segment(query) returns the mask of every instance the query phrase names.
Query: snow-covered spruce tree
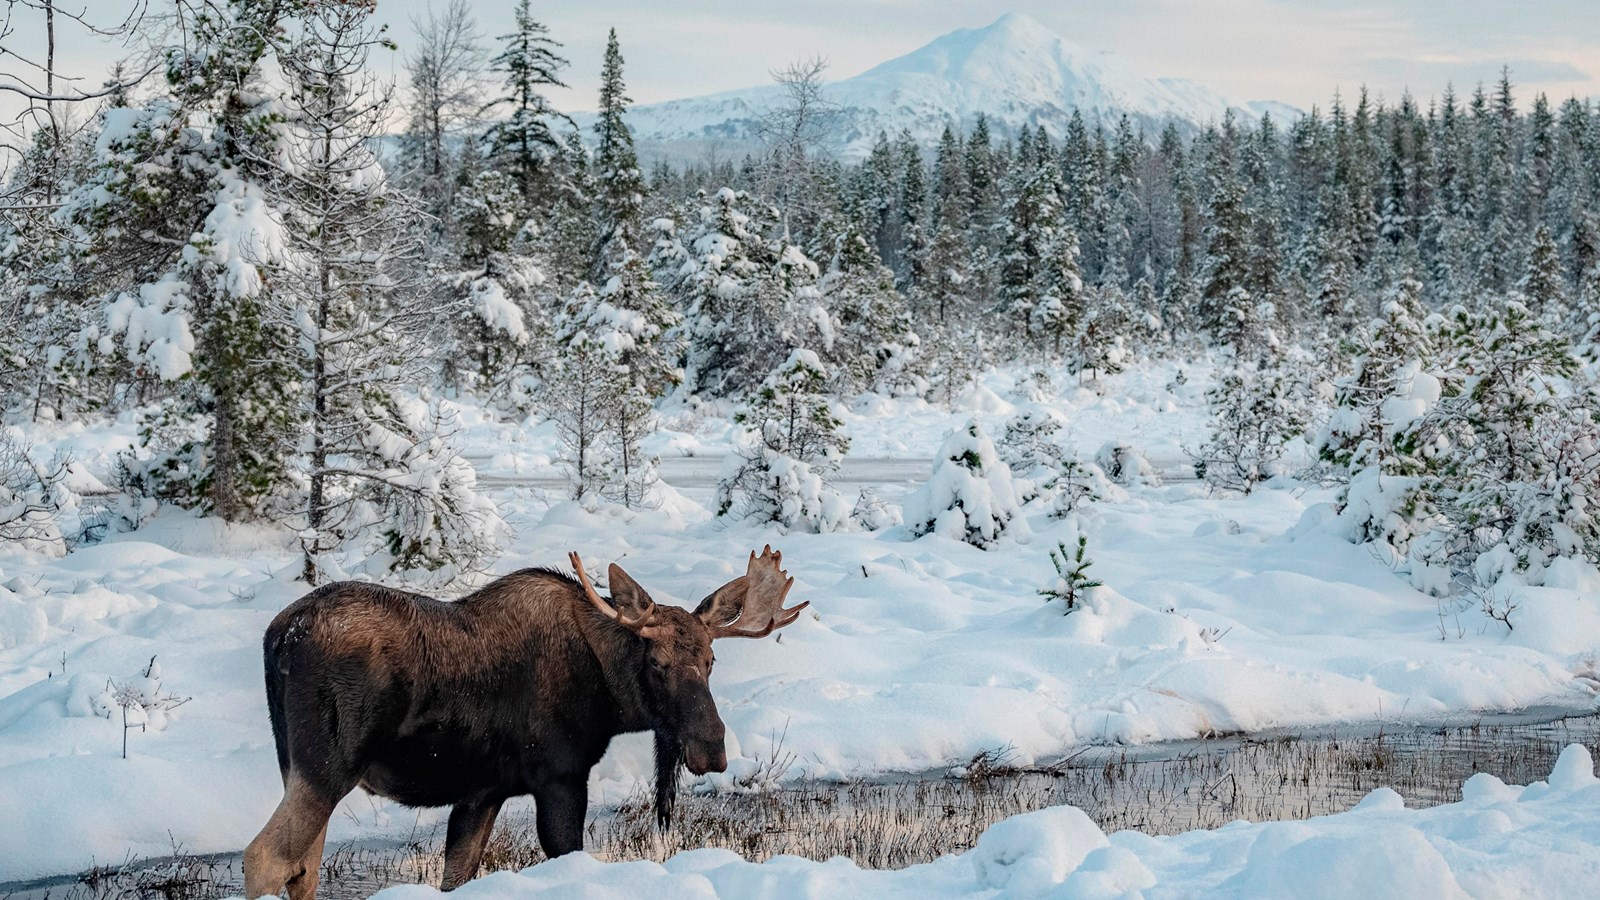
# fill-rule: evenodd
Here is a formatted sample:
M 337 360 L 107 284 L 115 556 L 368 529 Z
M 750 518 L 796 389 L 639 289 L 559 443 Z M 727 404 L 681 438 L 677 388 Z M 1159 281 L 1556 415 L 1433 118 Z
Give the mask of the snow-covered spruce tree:
M 1037 592 L 1048 602 L 1059 600 L 1063 605 L 1063 615 L 1069 614 L 1078 608 L 1092 589 L 1103 586 L 1102 582 L 1088 575 L 1088 570 L 1093 564 L 1093 560 L 1087 557 L 1087 536 L 1079 532 L 1075 551 L 1069 551 L 1065 542 L 1058 542 L 1057 548 L 1050 551 L 1049 556 L 1057 577 Z
M 520 0 L 515 10 L 515 30 L 499 37 L 504 49 L 491 61 L 492 69 L 504 77 L 504 93 L 484 106 L 483 113 L 508 109 L 510 113 L 490 127 L 487 134 L 493 159 L 516 180 L 527 212 L 551 201 L 559 188 L 551 162 L 562 154 L 563 146 L 551 125 L 564 121 L 570 126 L 572 120 L 552 107 L 542 91 L 551 87 L 565 87 L 560 75 L 568 62 L 558 54 L 561 45 L 550 37 L 547 28 L 532 16 L 529 0 Z
M 786 531 L 831 532 L 850 528 L 853 504 L 828 484 L 827 477 L 835 471 L 849 444 L 832 409 L 826 391 L 831 378 L 820 359 L 810 350 L 793 350 L 785 363 L 771 372 L 735 419 L 750 431 L 738 445 L 719 481 L 717 500 L 718 514 L 773 524 Z
M 644 453 L 639 441 L 654 428 L 655 416 L 652 401 L 666 376 L 646 365 L 665 365 L 650 354 L 659 331 L 651 331 L 647 318 L 612 305 L 628 279 L 637 279 L 654 291 L 641 259 L 630 257 L 619 275 L 613 277 L 600 293 L 581 281 L 564 310 L 558 326 L 552 376 L 544 391 L 546 407 L 561 432 L 569 468 L 572 497 L 581 501 L 595 494 L 633 509 L 650 505 L 659 460 Z
M 1427 466 L 1411 433 L 1412 426 L 1440 396 L 1440 381 L 1426 369 L 1434 365 L 1435 349 L 1419 300 L 1422 284 L 1405 279 L 1390 293 L 1379 316 L 1346 345 L 1353 358 L 1352 372 L 1335 383 L 1335 410 L 1316 438 L 1313 448 L 1345 483 L 1334 503 L 1342 530 L 1355 543 L 1381 542 L 1396 560 L 1406 557 L 1411 540 L 1428 529 L 1433 516 L 1419 477 Z
M 1084 372 L 1092 373 L 1090 377 L 1097 379 L 1100 374 L 1114 374 L 1123 370 L 1127 363 L 1129 355 L 1125 343 L 1125 335 L 1130 329 L 1127 295 L 1117 286 L 1104 285 L 1091 292 L 1091 303 L 1082 314 L 1076 329 L 1071 367 L 1082 379 Z
M 975 328 L 964 328 L 953 324 L 933 329 L 927 340 L 921 342 L 919 348 L 928 383 L 926 394 L 929 400 L 942 404 L 947 409 L 952 408 L 956 398 L 976 380 L 987 362 L 987 353 L 980 332 Z
M 441 280 L 441 289 L 446 295 L 448 321 L 440 341 L 454 348 L 442 362 L 445 383 L 471 390 L 484 401 L 514 410 L 525 410 L 529 402 L 529 384 L 535 375 L 543 374 L 551 355 L 544 273 L 532 258 L 514 253 L 495 253 L 481 267 L 460 272 Z
M 920 393 L 920 381 L 915 375 L 917 336 L 911 331 L 909 311 L 894 284 L 894 274 L 880 262 L 864 238 L 852 228 L 838 236 L 830 264 L 818 283 L 822 306 L 831 320 L 821 351 L 834 365 L 838 388 L 845 392 L 874 391 Z
M 316 585 L 340 569 L 333 552 L 348 547 L 360 558 L 385 561 L 390 569 L 421 571 L 440 581 L 480 568 L 495 556 L 504 526 L 493 504 L 475 491 L 475 474 L 454 445 L 448 420 L 409 391 L 428 377 L 430 357 L 424 337 L 439 311 L 419 282 L 422 238 L 413 226 L 421 219 L 408 197 L 392 188 L 372 149 L 390 110 L 365 73 L 369 49 L 380 40 L 369 22 L 370 8 L 327 3 L 308 10 L 278 59 L 286 81 L 280 143 L 274 161 L 282 170 L 265 191 L 277 215 L 282 251 L 264 294 L 266 319 L 295 337 L 286 357 L 295 374 L 286 383 L 293 425 L 286 433 L 257 435 L 260 442 L 283 441 L 295 482 L 303 492 L 288 511 L 301 537 L 304 580 Z
M 1299 394 L 1295 380 L 1274 366 L 1241 365 L 1224 372 L 1207 394 L 1211 414 L 1210 435 L 1198 449 L 1188 451 L 1198 476 L 1212 487 L 1251 493 L 1258 483 L 1281 473 L 1280 464 L 1287 442 L 1303 433 L 1307 423 L 1307 400 Z
M 999 456 L 995 447 L 975 419 L 946 437 L 938 452 L 931 477 L 907 498 L 904 509 L 906 523 L 915 537 L 933 533 L 971 544 L 981 549 L 992 548 L 1003 534 L 1028 534 L 1026 520 L 1021 517 L 1021 502 L 1009 468 Z
M 1035 409 L 1020 413 L 1007 420 L 997 447 L 1001 458 L 1016 475 L 1026 477 L 1041 468 L 1053 472 L 1057 471 L 1066 452 L 1056 440 L 1062 426 L 1055 415 L 1044 409 Z
M 726 396 L 754 389 L 769 370 L 772 359 L 786 353 L 785 327 L 797 294 L 806 294 L 814 300 L 817 267 L 795 244 L 763 236 L 776 222 L 775 211 L 755 204 L 749 196 L 725 187 L 699 205 L 696 222 L 681 238 L 684 260 L 675 270 L 660 273 L 664 284 L 669 284 L 685 314 L 688 378 L 693 389 L 712 396 Z M 745 208 L 757 210 L 763 217 L 754 220 Z M 669 259 L 675 254 L 657 253 L 656 258 Z
M 541 373 L 551 354 L 551 285 L 529 242 L 530 222 L 523 216 L 523 200 L 516 179 L 494 168 L 471 173 L 455 191 L 451 212 L 461 269 L 445 279 L 442 288 L 450 294 L 451 309 L 444 339 L 455 349 L 444 357 L 444 382 L 471 390 L 487 401 L 523 412 L 530 405 L 530 385 Z
M 1233 131 L 1231 127 L 1215 140 L 1207 164 L 1208 196 L 1204 236 L 1205 246 L 1204 267 L 1200 277 L 1201 286 L 1196 313 L 1198 324 L 1216 345 L 1234 347 L 1247 337 L 1248 321 L 1243 321 L 1239 311 L 1255 306 L 1248 287 L 1252 280 L 1250 243 L 1253 226 L 1245 198 L 1244 185 L 1234 166 Z
M 43 127 L 36 130 L 0 184 L 0 349 L 0 411 L 11 410 L 37 420 L 66 418 L 76 411 L 98 408 L 115 397 L 115 384 L 130 375 L 131 365 L 106 365 L 111 361 L 88 350 L 80 336 L 96 325 L 101 305 L 94 301 L 98 278 L 82 264 L 77 249 L 84 237 L 58 215 L 59 203 L 91 176 L 95 160 L 93 132 L 89 129 L 69 133 L 60 128 Z
M 1508 577 L 1538 585 L 1551 561 L 1560 557 L 1597 558 L 1597 534 L 1588 499 L 1600 490 L 1600 464 L 1592 449 L 1600 440 L 1593 386 L 1580 382 L 1573 392 L 1564 391 L 1559 383 L 1576 375 L 1579 369 L 1567 339 L 1548 330 L 1528 309 L 1512 299 L 1500 309 L 1474 313 L 1458 308 L 1452 312 L 1446 337 L 1451 348 L 1451 388 L 1429 413 L 1414 423 L 1408 437 L 1425 451 L 1428 467 L 1422 487 L 1445 521 L 1438 536 L 1418 553 L 1420 563 L 1447 569 L 1481 590 L 1493 589 Z
M 1547 225 L 1540 224 L 1535 230 L 1528 247 L 1527 262 L 1517 288 L 1526 306 L 1534 313 L 1559 326 L 1568 318 L 1567 292 L 1559 248 Z
M 1062 293 L 1072 294 L 1072 284 L 1062 285 L 1063 273 L 1076 274 L 1077 238 L 1058 235 L 1059 228 L 1071 229 L 1062 219 L 1060 171 L 1049 149 L 1048 139 L 1035 140 L 1032 131 L 1025 128 L 1019 137 L 1019 154 L 1008 177 L 1002 231 L 1003 239 L 999 277 L 999 303 L 1018 325 L 1035 333 L 1046 348 L 1059 357 L 1069 332 L 1071 316 Z M 1049 292 L 1055 301 L 1043 310 L 1039 309 Z M 1035 329 L 1035 314 L 1041 316 Z
M 1352 371 L 1335 382 L 1335 411 L 1318 436 L 1314 448 L 1322 459 L 1348 474 L 1379 461 L 1388 447 L 1395 423 L 1385 422 L 1384 404 L 1396 396 L 1400 381 L 1411 381 L 1404 372 L 1411 363 L 1432 364 L 1434 353 L 1420 297 L 1424 285 L 1410 278 L 1399 283 L 1388 295 L 1378 316 L 1345 342 L 1345 350 L 1353 358 Z
M 595 184 L 594 215 L 599 242 L 596 246 L 591 276 L 595 283 L 603 285 L 621 252 L 613 244 L 621 244 L 624 249 L 639 243 L 645 185 L 634 148 L 632 136 L 624 118 L 630 100 L 623 79 L 623 62 L 614 27 L 609 33 L 602 70 L 598 112 L 594 126 L 596 145 L 591 173 Z
M 1049 347 L 1053 355 L 1059 355 L 1065 346 L 1091 326 L 1087 321 L 1087 305 L 1086 292 L 1079 271 L 1079 244 L 1077 235 L 1070 225 L 1058 225 L 1051 230 L 1046 247 L 1047 254 L 1040 272 L 1041 282 L 1038 301 L 1030 317 L 1028 325 L 1031 332 Z
M 645 186 L 633 145 L 632 135 L 623 117 L 629 103 L 621 73 L 623 62 L 614 29 L 609 36 L 602 76 L 599 116 L 595 124 L 597 147 L 593 164 L 595 233 L 600 236 L 590 273 L 599 287 L 598 300 L 583 326 L 600 339 L 625 367 L 631 391 L 618 396 L 642 395 L 646 400 L 664 395 L 682 379 L 675 364 L 676 350 L 669 341 L 681 320 L 653 278 L 647 260 L 636 251 L 646 240 L 642 221 Z
M 294 406 L 279 386 L 294 379 L 289 354 L 295 333 L 271 316 L 262 269 L 283 263 L 285 253 L 278 214 L 265 188 L 277 175 L 284 109 L 262 76 L 263 61 L 283 54 L 299 29 L 288 5 L 236 1 L 178 7 L 180 46 L 166 51 L 166 90 L 137 107 L 119 106 L 105 110 L 93 174 L 63 202 L 58 217 L 76 232 L 76 265 L 101 302 L 100 322 L 85 328 L 80 339 L 118 366 L 126 365 L 139 394 L 168 396 L 163 418 L 194 425 L 191 438 L 174 447 L 151 447 L 150 471 L 163 473 L 162 496 L 234 521 L 259 517 L 294 489 L 285 442 L 261 438 L 290 432 Z M 310 16 L 322 5 L 308 2 L 293 9 Z
M 556 335 L 556 354 L 540 400 L 543 411 L 555 425 L 562 447 L 562 458 L 566 467 L 569 497 L 575 501 L 593 503 L 611 478 L 609 435 L 609 414 L 614 408 L 624 382 L 614 353 L 595 335 L 582 327 L 599 301 L 588 282 L 581 282 L 568 302 L 566 313 Z

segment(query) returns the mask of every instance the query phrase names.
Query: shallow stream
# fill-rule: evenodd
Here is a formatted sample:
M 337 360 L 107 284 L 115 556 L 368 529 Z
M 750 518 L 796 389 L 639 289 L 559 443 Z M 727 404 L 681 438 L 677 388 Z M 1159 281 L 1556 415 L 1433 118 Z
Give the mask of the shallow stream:
M 808 782 L 734 793 L 683 795 L 671 830 L 656 832 L 650 798 L 643 796 L 614 808 L 591 809 L 586 846 L 600 859 L 664 859 L 684 849 L 721 846 L 756 861 L 785 853 L 820 859 L 846 855 L 864 868 L 898 868 L 969 849 L 988 825 L 1009 816 L 1063 803 L 1080 807 L 1107 832 L 1130 828 L 1157 835 L 1221 826 L 1231 821 L 1299 819 L 1347 810 L 1375 787 L 1393 787 L 1415 808 L 1459 800 L 1463 781 L 1480 771 L 1517 785 L 1542 780 L 1565 745 L 1580 742 L 1600 757 L 1600 714 L 1555 719 L 1553 711 L 1532 711 L 1443 726 L 1395 725 L 1288 731 L 1128 747 L 1088 747 L 1048 766 L 1013 767 L 1003 747 L 937 772 L 849 782 Z M 140 861 L 76 876 L 0 886 L 0 897 L 83 900 L 144 897 L 202 900 L 236 893 L 241 885 L 239 854 Z M 398 840 L 373 840 L 330 847 L 324 862 L 322 898 L 364 897 L 387 885 L 439 880 L 442 831 Z M 503 818 L 486 853 L 485 869 L 519 869 L 541 861 L 529 816 Z

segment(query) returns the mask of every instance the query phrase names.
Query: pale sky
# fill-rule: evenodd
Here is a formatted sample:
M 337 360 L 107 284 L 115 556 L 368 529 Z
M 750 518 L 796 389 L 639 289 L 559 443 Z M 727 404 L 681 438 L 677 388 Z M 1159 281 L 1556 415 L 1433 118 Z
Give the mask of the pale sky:
M 984 26 L 1008 10 L 1021 11 L 1090 50 L 1116 52 L 1145 75 L 1187 77 L 1239 100 L 1275 99 L 1302 107 L 1326 103 L 1336 88 L 1351 96 L 1361 84 L 1392 100 L 1408 85 L 1424 101 L 1453 80 L 1462 94 L 1509 64 L 1523 102 L 1541 89 L 1557 100 L 1573 95 L 1600 97 L 1600 0 L 1074 0 L 996 3 L 967 0 L 736 0 L 534 0 L 533 11 L 565 46 L 570 90 L 552 92 L 555 105 L 570 110 L 593 108 L 606 31 L 615 25 L 622 45 L 630 94 L 637 103 L 664 100 L 766 83 L 771 69 L 816 53 L 830 60 L 829 79 L 849 77 L 956 28 Z M 67 64 L 98 82 L 119 48 L 68 38 L 62 52 Z M 411 31 L 410 18 L 426 9 L 429 0 L 378 0 L 378 13 L 403 49 Z M 481 32 L 491 39 L 509 29 L 515 0 L 475 0 Z M 109 17 L 133 0 L 63 0 Z M 385 71 L 400 72 L 399 54 L 382 53 L 376 61 Z M 27 50 L 27 22 L 12 39 Z

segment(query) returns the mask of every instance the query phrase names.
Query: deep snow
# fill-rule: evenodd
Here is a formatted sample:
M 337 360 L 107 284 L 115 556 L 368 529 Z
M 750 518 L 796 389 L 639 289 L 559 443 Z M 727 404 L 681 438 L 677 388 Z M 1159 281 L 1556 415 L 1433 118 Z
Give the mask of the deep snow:
M 1078 524 L 1054 519 L 1040 502 L 1023 508 L 1031 538 L 1004 537 L 988 553 L 937 535 L 912 540 L 903 526 L 873 533 L 791 535 L 715 520 L 704 507 L 708 485 L 666 490 L 663 508 L 650 512 L 588 511 L 528 482 L 554 475 L 550 426 L 506 424 L 468 407 L 466 437 L 517 536 L 497 570 L 560 562 L 571 548 L 596 561 L 618 560 L 661 601 L 690 605 L 734 574 L 752 547 L 778 545 L 811 610 L 778 640 L 727 642 L 712 685 L 729 730 L 730 771 L 718 783 L 750 776 L 778 747 L 797 758 L 787 775 L 840 776 L 940 767 L 1009 744 L 1019 761 L 1051 757 L 1087 741 L 1152 741 L 1215 732 L 1371 719 L 1419 719 L 1540 704 L 1590 710 L 1600 681 L 1600 576 L 1585 566 L 1567 566 L 1553 587 L 1526 589 L 1513 633 L 1474 610 L 1446 611 L 1380 563 L 1319 525 L 1329 492 L 1282 480 L 1248 498 L 1210 497 L 1194 482 L 1130 488 L 1091 505 Z M 260 636 L 271 615 L 301 593 L 287 535 L 273 528 L 234 528 L 168 509 L 143 528 L 56 560 L 18 548 L 0 548 L 0 853 L 0 881 L 64 872 L 134 856 L 238 849 L 254 835 L 280 797 L 261 685 Z M 1133 444 L 1170 472 L 1202 435 L 1205 368 L 1155 365 L 1107 379 L 1096 392 L 1063 375 L 1044 393 L 997 372 L 949 411 L 916 401 L 865 399 L 845 416 L 854 455 L 929 459 L 948 430 L 975 417 L 994 435 L 1010 414 L 1041 402 L 1068 419 L 1065 441 L 1086 459 L 1109 439 Z M 1046 553 L 1081 527 L 1089 536 L 1094 575 L 1108 585 L 1068 618 L 1035 593 L 1054 576 Z M 165 728 L 130 732 L 124 761 L 120 711 L 105 719 L 107 685 L 128 683 L 156 657 L 164 696 L 193 699 L 167 713 Z M 131 419 L 102 425 L 29 427 L 38 447 L 71 449 L 89 481 L 109 479 L 114 451 L 131 443 Z M 654 452 L 712 457 L 727 451 L 732 426 L 725 416 L 672 411 L 651 443 Z M 331 838 L 401 832 L 442 819 L 355 794 L 334 817 Z M 649 775 L 649 742 L 639 735 L 619 740 L 595 773 L 593 798 L 616 801 Z M 913 485 L 891 484 L 877 492 L 899 504 Z
M 1132 830 L 1105 835 L 1080 809 L 1061 805 L 994 824 L 968 853 L 896 871 L 862 870 L 843 857 L 821 863 L 789 856 L 754 865 L 725 849 L 685 852 L 665 862 L 602 863 L 585 854 L 575 854 L 516 873 L 498 872 L 469 883 L 450 896 L 468 900 L 521 897 L 666 898 L 947 897 L 1069 898 L 1256 897 L 1334 898 L 1589 897 L 1600 878 L 1600 786 L 1590 754 L 1578 744 L 1564 750 L 1548 780 L 1519 788 L 1480 772 L 1465 783 L 1462 802 L 1420 810 L 1406 810 L 1402 798 L 1389 788 L 1376 789 L 1349 812 L 1302 821 L 1257 824 L 1236 822 L 1219 829 L 1154 838 Z M 432 886 L 391 887 L 374 895 L 383 900 L 420 900 L 441 896 Z

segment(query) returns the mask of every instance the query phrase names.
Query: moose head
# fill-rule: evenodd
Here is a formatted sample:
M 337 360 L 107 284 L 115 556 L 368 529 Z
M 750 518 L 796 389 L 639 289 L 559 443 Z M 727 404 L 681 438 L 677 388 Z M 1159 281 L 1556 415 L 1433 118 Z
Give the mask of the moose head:
M 794 622 L 810 601 L 785 609 L 783 603 L 794 581 L 781 567 L 782 555 L 767 545 L 759 556 L 752 550 L 745 573 L 714 591 L 692 612 L 655 603 L 646 590 L 614 562 L 608 567 L 610 602 L 598 595 L 575 551 L 569 557 L 588 601 L 607 617 L 644 640 L 639 677 L 645 704 L 655 719 L 659 795 L 669 769 L 674 778 L 679 758 L 694 775 L 726 771 L 725 729 L 708 687 L 714 660 L 712 641 L 721 638 L 761 638 Z

